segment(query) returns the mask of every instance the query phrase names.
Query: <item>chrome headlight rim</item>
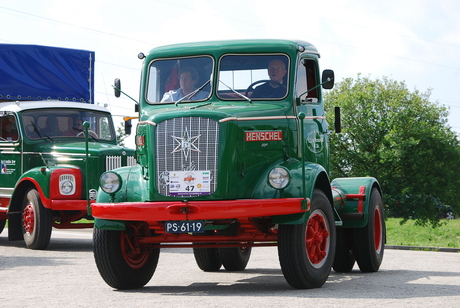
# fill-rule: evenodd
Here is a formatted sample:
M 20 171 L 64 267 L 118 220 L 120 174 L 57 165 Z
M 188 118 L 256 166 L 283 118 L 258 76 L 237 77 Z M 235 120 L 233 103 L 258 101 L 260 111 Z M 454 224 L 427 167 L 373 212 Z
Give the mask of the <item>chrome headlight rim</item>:
M 289 172 L 286 168 L 282 167 L 276 167 L 272 169 L 271 169 L 269 173 L 268 174 L 268 181 L 270 185 L 274 188 L 279 190 L 285 188 L 289 185 L 291 177 Z
M 109 194 L 113 194 L 117 192 L 121 189 L 122 184 L 122 180 L 120 175 L 119 174 L 112 171 L 108 171 L 106 172 L 105 172 L 101 175 L 99 183 L 100 187 L 104 192 Z
M 71 195 L 73 194 L 75 190 L 74 188 L 74 184 L 71 180 L 67 179 L 65 180 L 63 180 L 60 184 L 60 193 L 63 195 Z

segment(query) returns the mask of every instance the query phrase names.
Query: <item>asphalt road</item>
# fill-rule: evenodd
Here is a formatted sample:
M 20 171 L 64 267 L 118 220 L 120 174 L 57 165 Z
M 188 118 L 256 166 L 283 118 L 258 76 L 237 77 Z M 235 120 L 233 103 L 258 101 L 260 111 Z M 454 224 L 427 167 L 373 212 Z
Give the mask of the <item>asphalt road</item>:
M 197 267 L 191 249 L 165 249 L 161 251 L 158 267 L 151 281 L 143 289 L 124 291 L 114 290 L 104 283 L 98 272 L 93 259 L 91 230 L 54 230 L 48 251 L 27 250 L 22 242 L 8 242 L 6 229 L 0 236 L 0 307 L 239 307 L 400 307 L 458 307 L 460 303 L 460 254 L 451 252 L 430 252 L 386 249 L 380 272 L 362 274 L 355 265 L 354 271 L 346 275 L 332 272 L 328 280 L 322 288 L 307 290 L 294 290 L 286 283 L 279 267 L 276 247 L 254 248 L 247 269 L 242 272 L 227 272 L 223 270 L 216 273 L 204 273 Z

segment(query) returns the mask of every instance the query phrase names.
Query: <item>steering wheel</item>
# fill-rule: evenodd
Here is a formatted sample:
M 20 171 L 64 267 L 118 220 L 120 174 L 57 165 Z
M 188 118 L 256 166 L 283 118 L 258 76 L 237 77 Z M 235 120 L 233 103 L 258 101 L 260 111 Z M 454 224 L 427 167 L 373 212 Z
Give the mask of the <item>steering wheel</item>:
M 92 130 L 88 130 L 88 133 L 94 137 L 95 138 L 99 138 L 96 132 Z M 84 131 L 82 131 L 78 133 L 77 136 L 77 137 L 84 136 Z
M 287 89 L 286 86 L 279 82 L 271 80 L 259 80 L 255 82 L 254 82 L 251 84 L 250 84 L 245 93 L 245 96 L 248 97 L 248 93 L 251 91 L 254 91 L 254 86 L 259 84 L 262 83 L 272 83 L 276 85 L 280 86 L 286 89 Z

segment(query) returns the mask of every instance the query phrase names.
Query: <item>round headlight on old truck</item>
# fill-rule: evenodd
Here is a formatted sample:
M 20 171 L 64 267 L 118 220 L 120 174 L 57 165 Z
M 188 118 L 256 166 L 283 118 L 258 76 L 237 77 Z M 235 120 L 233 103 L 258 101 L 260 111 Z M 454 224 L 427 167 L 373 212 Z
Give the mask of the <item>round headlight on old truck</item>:
M 269 174 L 268 177 L 269 182 L 272 187 L 276 189 L 282 189 L 286 187 L 289 183 L 290 181 L 290 177 L 289 173 L 286 169 L 279 167 L 275 167 L 277 168 L 272 169 Z
M 109 171 L 102 174 L 100 178 L 100 186 L 103 191 L 109 194 L 115 193 L 120 190 L 122 181 L 120 176 L 117 173 Z

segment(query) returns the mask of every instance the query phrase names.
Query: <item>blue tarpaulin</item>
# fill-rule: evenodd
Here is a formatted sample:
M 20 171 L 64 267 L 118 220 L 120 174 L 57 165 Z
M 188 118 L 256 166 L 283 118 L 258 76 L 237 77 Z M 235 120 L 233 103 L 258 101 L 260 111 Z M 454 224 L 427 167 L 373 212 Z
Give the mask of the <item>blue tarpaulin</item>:
M 0 44 L 0 100 L 41 100 L 54 99 L 90 103 L 94 103 L 94 69 L 95 53 L 91 51 L 35 45 Z

